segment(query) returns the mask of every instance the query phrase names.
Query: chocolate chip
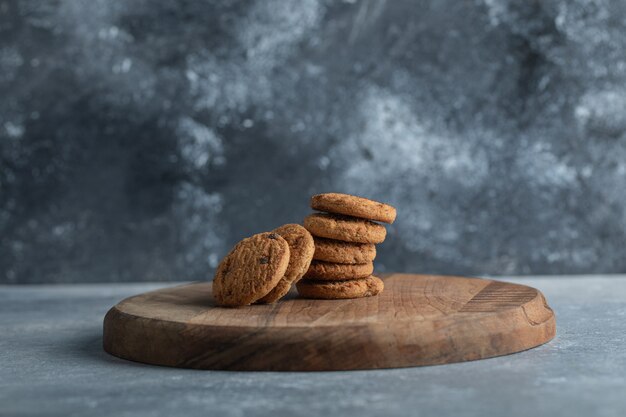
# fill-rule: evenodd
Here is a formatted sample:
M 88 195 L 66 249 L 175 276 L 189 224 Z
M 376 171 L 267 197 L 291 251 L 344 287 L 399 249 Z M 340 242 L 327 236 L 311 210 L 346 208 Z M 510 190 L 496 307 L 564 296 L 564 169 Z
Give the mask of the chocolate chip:
M 262 264 L 268 264 L 269 262 L 269 258 L 267 257 L 262 257 L 259 259 L 259 263 Z
M 277 239 L 278 237 L 278 235 L 274 233 L 270 233 L 268 236 L 269 239 Z

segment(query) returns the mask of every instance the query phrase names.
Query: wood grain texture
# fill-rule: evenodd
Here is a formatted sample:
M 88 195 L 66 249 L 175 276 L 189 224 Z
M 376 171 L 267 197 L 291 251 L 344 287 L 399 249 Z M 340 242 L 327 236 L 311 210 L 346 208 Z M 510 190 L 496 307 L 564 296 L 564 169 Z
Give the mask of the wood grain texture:
M 299 299 L 293 292 L 279 303 L 272 305 L 256 305 L 239 308 L 224 308 L 216 306 L 212 298 L 210 283 L 197 283 L 150 292 L 126 299 L 112 308 L 104 318 L 104 349 L 115 356 L 144 363 L 198 369 L 298 371 L 369 369 L 430 365 L 480 359 L 521 351 L 545 343 L 554 337 L 556 331 L 554 315 L 542 294 L 536 289 L 516 284 L 473 278 L 427 275 L 389 274 L 383 276 L 386 291 L 376 297 L 348 300 L 315 300 Z

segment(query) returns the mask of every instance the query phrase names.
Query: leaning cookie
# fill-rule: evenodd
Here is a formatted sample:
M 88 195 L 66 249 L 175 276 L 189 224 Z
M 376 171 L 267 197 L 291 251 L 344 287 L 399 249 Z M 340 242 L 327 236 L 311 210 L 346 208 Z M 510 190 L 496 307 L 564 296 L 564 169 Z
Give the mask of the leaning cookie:
M 278 300 L 287 294 L 293 284 L 300 280 L 308 269 L 312 259 L 315 248 L 313 238 L 309 232 L 303 227 L 297 224 L 286 224 L 272 231 L 282 236 L 287 241 L 290 251 L 290 258 L 288 266 L 284 276 L 272 290 L 265 296 L 258 300 L 259 303 L 272 303 Z
M 385 240 L 386 234 L 386 230 L 384 226 L 371 221 L 347 216 L 323 213 L 315 213 L 306 217 L 303 222 L 304 226 L 309 232 L 315 236 L 344 241 L 359 243 L 371 243 L 376 244 L 381 243 Z
M 376 256 L 376 248 L 374 244 L 364 243 L 353 243 L 317 237 L 314 237 L 315 249 L 313 259 L 330 262 L 348 264 L 360 264 L 372 262 Z
M 290 255 L 289 245 L 286 240 L 276 233 L 261 233 L 245 239 L 238 243 L 221 262 L 215 274 L 212 286 L 214 298 L 218 305 L 229 306 L 241 306 L 250 304 L 265 296 L 275 287 L 285 274 L 289 263 Z
M 311 198 L 311 207 L 316 210 L 368 219 L 392 224 L 396 217 L 396 209 L 392 206 L 368 199 L 351 195 L 338 193 L 326 193 L 315 195 Z
M 340 264 L 321 261 L 313 261 L 303 278 L 317 280 L 343 280 L 367 277 L 373 273 L 373 263 L 371 262 L 363 264 Z
M 384 288 L 384 284 L 381 279 L 372 275 L 368 277 L 360 279 L 340 281 L 320 281 L 302 280 L 296 284 L 299 295 L 304 298 L 321 299 L 347 299 L 374 296 L 382 292 Z

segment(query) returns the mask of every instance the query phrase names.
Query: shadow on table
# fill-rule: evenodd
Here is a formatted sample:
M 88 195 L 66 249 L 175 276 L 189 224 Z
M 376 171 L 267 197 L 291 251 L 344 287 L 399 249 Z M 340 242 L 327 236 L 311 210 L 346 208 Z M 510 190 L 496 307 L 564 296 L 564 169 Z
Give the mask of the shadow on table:
M 67 345 L 65 346 L 66 352 L 75 355 L 76 357 L 103 362 L 111 365 L 137 367 L 144 367 L 153 366 L 119 358 L 109 354 L 104 350 L 101 331 L 97 332 L 94 331 L 84 335 L 81 335 L 67 341 Z

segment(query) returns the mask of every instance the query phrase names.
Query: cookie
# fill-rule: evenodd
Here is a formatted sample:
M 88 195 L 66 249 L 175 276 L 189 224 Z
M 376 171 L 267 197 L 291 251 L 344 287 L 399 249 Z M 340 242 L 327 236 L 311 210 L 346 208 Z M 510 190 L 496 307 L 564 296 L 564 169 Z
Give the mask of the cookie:
M 214 298 L 219 305 L 230 306 L 241 306 L 250 304 L 267 295 L 278 283 L 286 273 L 290 257 L 289 245 L 285 239 L 276 233 L 261 233 L 245 239 L 238 243 L 221 262 L 218 267 L 212 285 Z
M 316 280 L 342 280 L 360 278 L 366 277 L 372 274 L 373 270 L 373 262 L 362 264 L 342 264 L 319 261 L 313 261 L 305 275 L 304 278 Z
M 288 266 L 284 276 L 272 290 L 265 296 L 258 300 L 259 303 L 272 303 L 278 300 L 287 294 L 293 284 L 300 280 L 308 269 L 312 259 L 315 248 L 313 237 L 305 228 L 297 224 L 286 224 L 272 231 L 285 239 L 289 245 L 290 253 L 290 257 Z
M 316 210 L 373 220 L 392 224 L 396 217 L 396 209 L 392 206 L 368 199 L 351 195 L 338 193 L 327 193 L 315 195 L 311 198 L 311 207 Z
M 353 243 L 317 237 L 314 237 L 315 247 L 315 252 L 312 259 L 330 262 L 346 264 L 360 264 L 372 262 L 376 256 L 376 248 L 374 244 L 364 243 Z
M 340 215 L 323 213 L 316 213 L 310 215 L 305 218 L 303 223 L 305 228 L 315 236 L 357 243 L 372 243 L 377 244 L 383 242 L 386 236 L 386 231 L 385 227 L 372 221 Z
M 299 295 L 304 298 L 323 299 L 344 299 L 374 296 L 382 292 L 384 288 L 384 284 L 382 280 L 375 276 L 371 276 L 364 278 L 352 280 L 338 281 L 322 281 L 302 280 L 296 284 Z

